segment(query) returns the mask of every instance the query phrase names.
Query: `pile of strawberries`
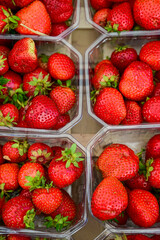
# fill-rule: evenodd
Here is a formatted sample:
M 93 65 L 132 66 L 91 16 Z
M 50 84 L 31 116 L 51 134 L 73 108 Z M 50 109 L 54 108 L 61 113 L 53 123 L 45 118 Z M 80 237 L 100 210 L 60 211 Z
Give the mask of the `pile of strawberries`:
M 100 0 L 102 1 L 96 0 L 90 0 L 91 5 L 96 11 L 93 17 L 93 21 L 97 24 L 106 29 L 106 31 L 111 32 L 117 32 L 135 30 L 155 30 L 160 29 L 160 1 L 158 0 L 142 0 L 144 1 L 138 0 Z
M 91 209 L 94 216 L 103 221 L 107 220 L 112 223 L 116 223 L 119 225 L 125 225 L 129 219 L 136 225 L 140 227 L 149 228 L 160 221 L 159 209 L 160 197 L 159 199 L 160 177 L 160 134 L 156 134 L 146 143 L 146 148 L 136 155 L 132 149 L 123 144 L 117 143 L 113 143 L 106 147 L 96 162 L 96 169 L 100 171 L 102 174 L 103 179 L 96 188 L 93 193 L 91 201 Z
M 120 46 L 113 51 L 110 58 L 103 60 L 96 65 L 91 80 L 92 88 L 91 97 L 93 105 L 93 110 L 95 114 L 107 124 L 116 125 L 122 124 L 123 125 L 140 124 L 143 122 L 152 123 L 156 123 L 160 122 L 160 50 L 160 41 L 152 41 L 143 45 L 140 50 L 139 56 L 134 48 L 126 46 Z
M 123 236 L 115 235 L 117 236 L 113 239 L 111 240 L 148 240 L 149 239 L 160 240 L 160 235 L 155 235 L 151 237 L 145 236 L 147 235 L 139 234 L 135 234 L 137 235 L 131 234 L 133 235 L 127 235 L 123 234 Z
M 11 50 L 5 46 L 0 45 L 0 126 L 5 126 L 12 127 L 10 126 L 41 129 L 52 129 L 56 130 L 61 128 L 71 121 L 68 111 L 72 109 L 75 104 L 76 100 L 75 88 L 71 86 L 72 80 L 75 75 L 75 65 L 71 58 L 64 54 L 58 53 L 54 53 L 47 57 L 44 53 L 38 57 L 35 42 L 30 38 L 25 38 L 16 42 Z
M 84 169 L 83 162 L 84 158 L 81 152 L 77 152 L 75 143 L 72 144 L 70 148 L 65 148 L 58 146 L 50 146 L 41 142 L 37 142 L 30 144 L 25 140 L 14 140 L 14 139 L 7 142 L 2 146 L 0 146 L 0 216 L 5 226 L 18 229 L 21 228 L 27 228 L 34 229 L 35 225 L 38 226 L 37 220 L 35 221 L 40 214 L 41 218 L 41 223 L 48 228 L 55 228 L 58 232 L 69 227 L 78 220 L 78 216 L 80 216 L 80 203 L 75 203 L 69 194 L 63 188 L 67 187 L 73 184 L 76 180 L 80 178 Z
M 19 235 L 15 235 L 11 234 L 7 236 L 2 235 L 4 236 L 0 236 L 0 239 L 3 240 L 33 240 L 31 239 L 36 240 L 49 240 L 49 238 L 38 238 L 40 237 L 33 238 L 25 236 Z
M 47 35 L 56 36 L 60 34 L 68 28 L 69 24 L 69 20 L 73 13 L 73 5 L 72 0 L 42 0 L 43 1 L 37 0 L 0 0 L 0 34 L 11 33 L 17 33 L 27 35 Z

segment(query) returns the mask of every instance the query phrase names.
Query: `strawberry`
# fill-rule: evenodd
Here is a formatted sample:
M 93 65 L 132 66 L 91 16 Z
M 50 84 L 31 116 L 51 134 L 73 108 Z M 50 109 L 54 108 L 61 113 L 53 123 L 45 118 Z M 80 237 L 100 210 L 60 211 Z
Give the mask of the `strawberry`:
M 147 174 L 147 178 L 151 186 L 155 188 L 160 188 L 160 158 L 155 158 L 157 159 L 152 160 L 154 159 L 149 159 L 146 161 L 147 171 L 148 169 Z
M 36 189 L 33 191 L 32 198 L 33 203 L 36 207 L 38 209 L 42 212 L 46 214 L 49 214 L 56 210 L 60 205 L 62 203 L 63 195 L 60 189 L 59 189 L 55 187 L 50 187 L 52 188 L 42 188 Z
M 17 163 L 20 162 L 24 162 L 27 158 L 27 151 L 29 146 L 28 145 L 27 141 L 23 140 L 25 141 L 12 140 L 14 141 L 9 141 L 4 144 L 2 150 L 3 154 L 3 158 L 8 161 Z
M 38 66 L 48 72 L 48 62 L 49 56 L 45 55 L 46 54 L 42 54 L 38 56 Z
M 7 57 L 10 51 L 11 50 L 7 47 L 3 45 L 0 45 L 0 55 L 3 55 Z
M 58 119 L 59 113 L 55 104 L 49 97 L 42 95 L 38 96 L 36 96 L 31 102 L 31 104 L 27 110 L 26 115 L 26 119 L 28 126 L 32 128 L 47 129 L 53 128 L 57 123 Z
M 118 4 L 118 6 L 116 6 L 109 12 L 108 16 L 108 20 L 107 24 L 105 28 L 108 32 L 113 31 L 118 31 L 131 30 L 133 28 L 134 22 L 130 5 L 128 2 L 123 2 L 125 3 Z
M 13 9 L 11 10 L 16 10 L 17 8 L 13 0 L 0 0 L 0 5 L 4 5 L 8 8 Z
M 156 96 L 158 97 L 153 97 L 148 100 L 148 101 L 144 103 L 142 110 L 142 114 L 145 121 L 148 122 L 160 122 L 160 96 Z
M 107 87 L 112 87 L 116 88 L 118 84 L 119 80 L 119 71 L 110 63 L 104 63 L 103 65 L 102 63 L 98 70 L 93 77 L 91 82 L 95 89 L 97 89 Z
M 141 108 L 138 104 L 137 102 L 133 101 L 126 100 L 125 103 L 127 112 L 126 116 L 122 122 L 120 123 L 126 125 L 138 124 L 142 123 L 143 119 L 142 118 L 142 112 Z
M 153 76 L 151 68 L 148 65 L 148 64 L 138 61 L 134 61 L 126 68 L 123 74 L 119 84 L 119 89 L 122 94 L 127 98 L 131 100 L 138 101 L 144 100 L 144 99 L 152 93 L 154 87 L 153 80 Z
M 106 147 L 99 157 L 96 164 L 101 171 L 102 171 L 103 177 L 107 177 L 109 176 L 116 177 L 118 180 L 123 181 L 130 179 L 134 177 L 138 171 L 139 167 L 139 161 L 138 157 L 134 154 L 133 150 L 127 147 L 126 145 L 122 144 L 111 144 L 110 146 Z
M 28 152 L 28 159 L 32 162 L 36 162 L 42 164 L 44 164 L 51 160 L 53 157 L 53 153 L 51 148 L 46 144 L 39 142 L 35 142 L 37 143 L 34 143 L 29 147 Z
M 111 3 L 110 1 L 106 0 L 90 0 L 90 3 L 93 8 L 97 10 L 110 7 Z
M 0 75 L 4 75 L 9 69 L 9 67 L 7 59 L 4 55 L 0 55 Z
M 105 59 L 101 61 L 97 64 L 96 65 L 94 69 L 94 73 L 96 73 L 98 71 L 102 64 L 106 63 L 107 65 L 112 63 L 111 62 L 109 59 Z
M 58 53 L 54 53 L 49 57 L 48 64 L 48 68 L 49 72 L 53 78 L 57 80 L 60 79 L 61 81 L 65 81 L 71 79 L 72 79 L 75 74 L 75 67 L 74 63 L 71 58 L 64 54 Z
M 12 104 L 8 103 L 6 104 L 5 104 L 1 106 L 0 107 L 0 126 L 4 126 L 13 127 L 11 126 L 16 125 L 19 119 L 19 114 L 18 109 Z
M 146 236 L 141 234 L 137 234 L 136 236 L 135 234 L 134 240 L 146 240 L 150 239 L 150 238 Z
M 104 179 L 103 179 L 99 185 L 97 187 L 94 192 L 92 196 L 91 203 L 91 209 L 94 216 L 101 220 L 107 220 L 115 218 L 123 211 L 126 209 L 128 202 L 128 196 L 126 190 L 121 182 L 117 179 L 113 177 L 108 177 Z
M 22 107 L 21 108 L 19 111 L 19 120 L 17 125 L 15 126 L 19 127 L 28 128 L 29 127 L 25 119 L 26 109 Z
M 60 129 L 70 122 L 70 116 L 67 114 L 62 114 L 64 115 L 59 115 L 57 123 L 54 127 L 53 129 L 56 130 Z
M 159 0 L 135 0 L 133 8 L 133 12 L 135 21 L 137 24 L 145 29 L 149 30 L 160 29 L 160 7 Z
M 156 71 L 160 70 L 160 50 L 159 52 L 160 45 L 160 41 L 152 41 L 150 42 L 149 42 L 144 45 L 143 46 L 140 51 L 139 56 L 140 60 L 148 64 L 152 69 L 152 70 L 156 70 Z
M 51 90 L 51 78 L 49 74 L 43 69 L 39 67 L 33 71 L 24 75 L 23 78 L 23 90 L 28 92 L 27 93 L 26 95 L 29 97 L 39 95 L 37 94 L 47 95 L 49 90 Z
M 158 218 L 159 214 L 159 209 L 158 202 L 156 198 L 153 194 L 148 191 L 139 189 L 134 189 L 134 190 L 130 192 L 129 197 L 127 212 L 132 221 L 137 225 L 141 227 L 149 227 L 153 226 L 156 222 Z
M 13 163 L 5 163 L 1 165 L 0 166 L 0 182 L 2 189 L 7 190 L 15 190 L 19 187 L 18 180 L 18 176 L 19 168 L 17 164 Z
M 103 27 L 105 27 L 107 23 L 108 16 L 110 9 L 108 8 L 104 8 L 99 10 L 94 14 L 93 19 L 93 21 L 97 24 Z
M 52 24 L 52 29 L 50 35 L 53 36 L 57 36 L 63 32 L 67 29 L 68 29 L 68 27 L 65 22 L 61 22 L 63 23 L 58 23 Z
M 22 190 L 19 195 L 20 196 L 31 199 L 32 197 L 32 192 L 27 189 L 22 189 Z
M 4 205 L 2 213 L 2 217 L 3 221 L 7 227 L 12 228 L 25 228 L 25 226 L 29 227 L 30 226 L 33 230 L 34 226 L 33 220 L 35 215 L 33 205 L 30 199 L 19 196 L 18 196 L 11 199 Z
M 73 10 L 72 1 L 60 0 L 62 1 L 56 0 L 42 0 L 45 5 L 48 12 L 51 18 L 52 23 L 59 23 L 67 21 L 71 16 L 73 12 Z
M 13 0 L 15 1 L 15 5 L 18 7 L 22 8 L 28 5 L 35 0 Z
M 61 152 L 65 149 L 59 146 L 54 146 L 52 147 L 51 147 L 53 154 L 54 157 L 59 156 L 61 156 L 62 153 Z
M 152 190 L 151 189 L 151 185 L 149 181 L 146 181 L 146 179 L 144 175 L 145 174 L 141 174 L 137 173 L 136 176 L 131 179 L 130 179 L 126 181 L 125 182 L 127 186 L 131 189 L 140 189 L 148 191 Z
M 151 138 L 150 139 L 147 143 L 146 148 L 146 154 L 145 158 L 146 160 L 150 158 L 160 158 L 160 134 L 158 134 L 156 135 Z
M 113 221 L 115 222 L 119 225 L 125 225 L 128 219 L 128 215 L 127 215 L 126 211 L 121 212 L 116 218 L 115 218 L 110 221 Z
M 37 56 L 37 52 L 34 41 L 30 38 L 25 38 L 16 42 L 13 47 L 8 56 L 8 60 L 10 68 L 15 71 L 21 73 L 27 73 L 32 71 L 37 67 L 38 63 Z
M 7 31 L 7 24 L 4 20 L 6 19 L 6 15 L 9 14 L 8 10 L 4 5 L 0 5 L 0 34 L 5 34 Z
M 51 31 L 51 20 L 49 15 L 44 4 L 41 1 L 37 0 L 35 1 L 34 1 L 29 5 L 19 10 L 16 14 L 16 16 L 21 20 L 19 21 L 18 22 L 18 27 L 15 29 L 18 33 L 28 35 L 49 35 Z M 40 21 L 40 19 L 43 19 L 43 21 Z M 38 8 L 38 12 L 37 10 Z
M 3 157 L 2 148 L 1 144 L 0 147 L 0 164 L 3 164 L 5 161 Z
M 153 93 L 152 91 L 151 97 L 155 97 L 160 96 L 160 83 L 157 83 L 155 87 L 154 88 Z
M 125 69 L 127 67 L 134 61 L 136 61 L 138 57 L 137 54 L 136 50 L 133 48 L 132 48 L 125 46 L 121 46 L 119 47 L 118 47 L 112 52 L 111 57 L 111 61 L 116 68 L 122 73 Z
M 79 157 L 82 155 L 80 152 L 76 152 L 76 144 L 72 144 L 71 148 L 70 149 L 66 148 L 65 150 L 61 152 L 61 156 L 56 156 L 51 162 L 48 169 L 48 174 L 50 179 L 56 187 L 63 188 L 70 185 L 77 179 L 81 176 L 82 173 L 84 168 L 83 166 L 83 162 L 81 162 L 85 159 Z
M 111 124 L 116 125 L 120 124 L 122 120 L 126 117 L 126 109 L 125 104 L 123 98 L 121 94 L 117 89 L 111 88 L 105 88 L 103 89 L 102 89 L 96 99 L 96 102 L 93 109 L 95 114 L 101 119 L 108 124 Z
M 38 186 L 39 186 L 41 182 L 41 178 L 44 177 L 45 173 L 44 174 L 44 169 L 42 165 L 38 163 L 36 163 L 26 162 L 21 168 L 18 174 L 18 181 L 20 186 L 24 189 L 29 189 L 30 191 L 34 189 Z
M 151 237 L 151 239 L 158 240 L 160 240 L 160 235 L 155 235 Z
M 7 240 L 32 240 L 30 239 L 32 238 L 23 236 L 15 235 L 9 235 L 7 238 Z

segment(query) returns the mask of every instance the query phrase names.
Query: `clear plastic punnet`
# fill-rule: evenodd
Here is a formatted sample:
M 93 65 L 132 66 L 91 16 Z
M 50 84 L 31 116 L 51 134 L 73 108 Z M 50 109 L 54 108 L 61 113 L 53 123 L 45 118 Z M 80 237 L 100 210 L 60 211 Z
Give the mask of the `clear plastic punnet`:
M 54 227 L 48 228 L 44 225 L 44 217 L 43 213 L 35 217 L 35 230 L 27 229 L 15 229 L 9 228 L 5 226 L 1 223 L 0 228 L 0 235 L 11 234 L 18 234 L 33 237 L 33 239 L 37 237 L 45 237 L 51 239 L 68 239 L 73 240 L 72 235 L 81 229 L 87 222 L 87 191 L 88 187 L 87 178 L 87 168 L 86 149 L 74 138 L 70 134 L 53 135 L 47 134 L 49 135 L 43 135 L 39 134 L 38 136 L 34 135 L 29 137 L 28 135 L 24 134 L 19 134 L 15 132 L 15 134 L 11 133 L 5 133 L 1 132 L 0 137 L 0 145 L 2 145 L 9 141 L 17 139 L 18 140 L 26 140 L 30 144 L 37 142 L 41 142 L 46 144 L 50 146 L 50 147 L 55 146 L 60 146 L 64 148 L 70 148 L 73 143 L 77 145 L 76 151 L 82 153 L 82 158 L 84 158 L 83 164 L 84 168 L 83 172 L 80 178 L 79 178 L 72 184 L 64 188 L 72 198 L 76 205 L 77 213 L 76 211 L 76 216 L 74 220 L 68 228 L 65 228 L 58 232 Z
M 41 54 L 45 54 L 49 56 L 57 52 L 64 54 L 65 54 L 70 57 L 73 61 L 75 65 L 76 71 L 75 75 L 72 80 L 71 85 L 71 86 L 75 87 L 76 101 L 76 102 L 70 111 L 68 112 L 70 117 L 70 122 L 63 127 L 57 130 L 36 129 L 32 128 L 11 127 L 11 128 L 4 127 L 0 127 L 0 131 L 6 131 L 6 133 L 14 132 L 14 131 L 33 134 L 37 134 L 41 133 L 46 134 L 58 134 L 63 133 L 69 130 L 70 129 L 80 121 L 82 117 L 82 102 L 83 80 L 83 72 L 82 57 L 80 53 L 71 45 L 64 39 L 57 41 L 51 40 L 50 37 L 46 37 L 45 39 L 41 40 L 35 40 L 38 38 L 34 36 L 32 38 L 34 41 L 36 45 L 38 56 Z M 0 35 L 0 39 L 4 40 L 9 43 L 6 45 L 11 48 L 16 41 L 19 40 L 19 36 L 13 36 L 15 37 L 8 36 L 4 36 Z M 21 38 L 23 38 L 22 35 Z
M 116 38 L 108 37 L 103 34 L 86 50 L 85 57 L 85 82 L 86 86 L 87 102 L 87 108 L 89 115 L 90 115 L 96 120 L 104 126 L 106 127 L 110 126 L 114 127 L 116 125 L 110 125 L 106 123 L 98 117 L 96 115 L 93 110 L 93 104 L 91 100 L 91 93 L 93 89 L 91 82 L 94 72 L 93 70 L 97 63 L 98 63 L 104 59 L 111 56 L 111 54 L 115 49 L 116 47 L 120 46 L 124 46 L 133 47 L 137 52 L 137 54 L 139 54 L 141 47 L 146 43 L 152 41 L 156 41 L 160 40 L 159 36 L 144 36 L 124 37 L 118 37 L 120 38 L 114 37 Z M 145 125 L 146 123 L 142 123 L 138 126 Z M 123 128 L 126 125 L 118 125 Z M 134 127 L 136 125 L 130 125 L 130 127 Z
M 92 139 L 89 143 L 87 147 L 87 152 L 88 174 L 89 191 L 88 194 L 88 202 L 89 210 L 92 216 L 105 227 L 105 228 L 115 232 L 126 231 L 130 233 L 137 233 L 140 231 L 159 231 L 160 223 L 155 223 L 152 227 L 148 228 L 144 228 L 140 227 L 132 222 L 130 218 L 125 225 L 119 225 L 113 221 L 102 221 L 95 217 L 92 212 L 91 207 L 91 201 L 93 193 L 96 188 L 102 180 L 102 174 L 98 169 L 97 171 L 96 162 L 98 158 L 105 148 L 111 144 L 116 143 L 124 144 L 133 150 L 136 154 L 142 151 L 142 149 L 145 149 L 146 145 L 150 138 L 157 134 L 160 134 L 160 124 L 158 125 L 153 124 L 152 126 L 142 126 L 131 128 L 128 126 L 124 127 L 123 129 L 117 126 L 116 128 L 111 127 L 107 129 L 107 128 L 103 127 Z

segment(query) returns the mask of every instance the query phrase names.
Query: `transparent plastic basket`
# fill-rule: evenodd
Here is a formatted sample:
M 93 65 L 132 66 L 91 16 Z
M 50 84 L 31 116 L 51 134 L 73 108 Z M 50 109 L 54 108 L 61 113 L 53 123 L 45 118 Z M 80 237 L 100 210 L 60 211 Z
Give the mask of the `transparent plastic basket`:
M 74 142 L 77 146 L 77 151 L 82 153 L 82 157 L 85 157 L 83 162 L 84 166 L 84 170 L 80 178 L 76 180 L 73 184 L 65 188 L 65 189 L 70 195 L 74 201 L 77 207 L 77 211 L 76 218 L 72 224 L 69 228 L 61 231 L 62 232 L 58 232 L 53 228 L 46 228 L 43 224 L 43 216 L 39 215 L 36 219 L 35 226 L 35 230 L 27 229 L 12 229 L 5 226 L 1 223 L 0 228 L 0 234 L 19 234 L 34 237 L 46 237 L 56 239 L 68 238 L 72 236 L 76 232 L 80 230 L 87 222 L 87 190 L 88 186 L 87 179 L 87 170 L 86 149 L 74 138 L 68 134 L 61 134 L 60 136 L 54 135 L 43 135 L 39 134 L 38 136 L 34 135 L 29 137 L 28 135 L 15 132 L 16 133 L 10 133 L 0 132 L 0 145 L 3 145 L 4 143 L 13 139 L 18 139 L 20 140 L 25 139 L 31 144 L 35 142 L 40 142 L 45 143 L 50 146 L 60 146 L 65 148 L 69 148 Z
M 110 126 L 114 127 L 116 125 L 110 125 L 106 123 L 98 117 L 96 115 L 93 110 L 93 105 L 91 101 L 91 93 L 92 89 L 91 80 L 93 76 L 93 70 L 97 63 L 106 58 L 107 56 L 110 57 L 112 52 L 114 51 L 117 46 L 126 46 L 133 47 L 137 52 L 138 55 L 142 46 L 146 43 L 152 41 L 160 40 L 160 36 L 146 36 L 122 37 L 118 38 L 106 37 L 106 35 L 102 35 L 86 50 L 85 55 L 85 80 L 86 86 L 87 104 L 87 108 L 89 115 L 90 115 L 96 120 L 104 126 L 106 127 Z M 138 126 L 144 125 L 150 123 L 143 123 Z M 123 128 L 126 125 L 121 125 L 119 126 Z M 136 125 L 130 125 L 130 127 L 134 127 Z
M 36 44 L 36 47 L 38 51 L 38 55 L 43 53 L 49 56 L 55 52 L 59 52 L 67 55 L 72 58 L 75 64 L 76 69 L 76 73 L 72 80 L 72 85 L 76 87 L 76 102 L 72 109 L 69 112 L 69 116 L 70 114 L 71 121 L 62 128 L 57 130 L 48 130 L 42 129 L 24 128 L 16 127 L 10 128 L 4 127 L 0 127 L 0 131 L 4 130 L 5 131 L 9 133 L 13 131 L 22 132 L 33 134 L 37 134 L 41 133 L 46 134 L 60 134 L 65 132 L 69 130 L 70 129 L 81 120 L 82 116 L 82 101 L 83 95 L 82 97 L 83 89 L 83 72 L 82 57 L 80 53 L 71 45 L 65 40 L 63 39 L 60 41 L 52 41 L 49 36 L 42 40 L 37 40 L 36 41 L 37 37 L 32 37 Z M 19 39 L 19 36 L 12 37 L 10 36 L 1 36 L 0 34 L 0 40 L 3 39 L 7 42 L 8 40 L 8 44 L 11 48 L 15 42 Z
M 106 228 L 112 231 L 124 231 L 128 230 L 129 232 L 142 230 L 146 231 L 147 228 L 143 228 L 136 225 L 129 219 L 126 224 L 121 226 L 114 222 L 102 221 L 97 218 L 92 214 L 91 205 L 91 199 L 94 191 L 98 185 L 102 180 L 102 175 L 99 170 L 98 172 L 95 164 L 100 155 L 104 150 L 107 146 L 113 143 L 117 143 L 124 144 L 131 148 L 135 153 L 138 153 L 144 148 L 151 137 L 159 133 L 160 134 L 160 125 L 153 125 L 151 126 L 143 126 L 131 128 L 128 126 L 124 127 L 123 129 L 117 126 L 116 128 L 108 128 L 103 127 L 92 139 L 89 143 L 87 147 L 87 152 L 88 174 L 88 179 L 89 187 L 88 198 L 88 202 L 89 210 L 92 216 L 98 221 Z M 158 228 L 160 231 L 160 223 L 156 223 L 156 224 L 147 230 L 155 230 Z
M 84 0 L 85 6 L 85 11 L 86 19 L 88 22 L 90 24 L 98 31 L 102 34 L 104 34 L 109 37 L 117 37 L 134 36 L 138 36 L 147 35 L 145 36 L 152 35 L 158 35 L 160 34 L 160 30 L 140 30 L 132 31 L 134 30 L 129 31 L 113 32 L 107 32 L 104 28 L 97 24 L 93 21 L 93 17 L 95 12 L 95 10 L 91 7 L 90 0 Z

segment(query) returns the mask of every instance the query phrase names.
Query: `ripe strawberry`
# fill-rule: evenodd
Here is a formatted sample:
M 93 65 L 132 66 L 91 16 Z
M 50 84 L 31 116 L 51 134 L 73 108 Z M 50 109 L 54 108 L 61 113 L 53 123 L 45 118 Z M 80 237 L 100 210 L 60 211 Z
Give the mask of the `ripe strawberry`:
M 13 104 L 7 103 L 8 104 L 1 105 L 0 108 L 0 126 L 6 126 L 11 127 L 17 124 L 17 123 L 19 119 L 19 114 L 18 110 Z
M 17 235 L 9 235 L 7 238 L 7 240 L 32 240 L 30 239 L 32 238 L 23 236 L 19 235 L 21 236 Z
M 60 0 L 62 1 L 56 0 L 42 0 L 45 5 L 48 12 L 51 18 L 52 23 L 59 23 L 67 21 L 71 16 L 73 12 L 73 10 L 72 1 Z
M 55 104 L 49 97 L 42 95 L 38 96 L 36 96 L 31 102 L 31 104 L 27 110 L 26 115 L 26 119 L 28 126 L 32 128 L 47 129 L 53 128 L 57 123 L 58 119 L 59 113 Z
M 27 123 L 25 118 L 26 110 L 25 108 L 21 107 L 21 109 L 19 111 L 19 120 L 17 125 L 15 126 L 19 127 L 28 128 L 29 127 Z
M 155 224 L 158 218 L 159 214 L 159 207 L 158 202 L 156 198 L 153 194 L 148 191 L 138 189 L 134 189 L 134 190 L 130 192 L 129 197 L 127 212 L 132 221 L 137 225 L 141 227 L 150 227 Z
M 103 27 L 105 27 L 107 23 L 108 16 L 110 9 L 108 8 L 104 8 L 99 10 L 94 14 L 93 19 L 93 21 L 97 24 Z
M 56 187 L 63 188 L 70 185 L 71 184 L 77 179 L 81 176 L 82 173 L 84 168 L 83 166 L 83 162 L 81 162 L 85 159 L 79 157 L 82 155 L 80 152 L 76 152 L 76 144 L 72 144 L 71 148 L 70 149 L 66 148 L 63 152 L 62 150 L 61 156 L 56 156 L 51 162 L 48 169 L 48 174 L 50 179 Z
M 3 157 L 2 148 L 1 144 L 0 147 L 0 164 L 3 164 L 5 161 Z
M 49 35 L 51 31 L 51 20 L 49 15 L 44 4 L 41 1 L 37 0 L 38 1 L 34 1 L 29 5 L 23 8 L 16 13 L 16 16 L 20 18 L 20 21 L 18 21 L 18 27 L 15 29 L 18 33 L 28 35 Z M 43 19 L 43 21 L 40 21 L 40 19 Z M 38 12 L 37 10 L 38 8 Z
M 160 29 L 160 5 L 159 0 L 135 0 L 135 2 L 133 8 L 133 12 L 135 21 L 137 24 L 145 29 L 149 30 Z
M 149 181 L 146 181 L 146 179 L 144 175 L 145 174 L 141 174 L 137 173 L 136 176 L 131 179 L 130 179 L 126 181 L 125 182 L 127 186 L 131 189 L 140 189 L 148 191 L 152 190 L 151 189 L 151 185 Z
M 149 159 L 146 161 L 147 171 L 148 169 L 147 174 L 147 178 L 151 186 L 155 188 L 160 188 L 160 158 L 155 158 L 157 159 L 152 160 L 154 159 Z
M 90 0 L 90 3 L 93 8 L 97 10 L 110 7 L 111 6 L 111 2 L 107 0 Z
M 29 224 L 32 229 L 34 224 L 33 221 L 33 217 L 35 216 L 34 209 L 33 205 L 30 199 L 19 196 L 18 196 L 11 199 L 6 203 L 5 204 L 2 211 L 2 217 L 3 221 L 7 227 L 14 228 L 25 228 L 26 224 L 28 228 Z
M 142 123 L 143 119 L 142 118 L 142 112 L 141 108 L 138 104 L 137 102 L 133 101 L 126 100 L 125 102 L 127 113 L 125 119 L 120 123 L 126 125 L 138 124 Z
M 158 134 L 156 135 L 151 138 L 150 139 L 147 143 L 146 148 L 146 154 L 145 158 L 146 160 L 150 158 L 160 158 L 160 134 Z
M 158 240 L 160 240 L 160 235 L 155 235 L 151 237 L 151 239 Z
M 104 179 L 103 179 L 99 185 L 97 187 L 94 192 L 92 196 L 91 202 L 91 206 L 92 212 L 94 216 L 101 220 L 107 220 L 115 218 L 123 211 L 126 209 L 128 202 L 128 196 L 125 188 L 121 182 L 115 178 L 113 177 L 108 177 Z
M 4 75 L 9 69 L 9 67 L 7 59 L 4 55 L 0 55 L 0 75 Z
M 111 124 L 116 125 L 120 124 L 122 120 L 126 117 L 126 109 L 125 104 L 123 98 L 121 94 L 117 89 L 111 88 L 105 88 L 103 89 L 102 89 L 96 99 L 96 102 L 93 109 L 95 114 L 101 119 L 108 124 Z
M 115 218 L 111 220 L 115 222 L 119 225 L 125 225 L 128 219 L 128 215 L 127 215 L 126 211 L 124 211 L 120 213 L 116 218 Z
M 127 98 L 131 100 L 138 101 L 144 100 L 144 99 L 152 93 L 154 87 L 153 80 L 153 76 L 151 68 L 148 65 L 148 64 L 138 61 L 134 61 L 126 68 L 123 74 L 119 84 L 119 89 L 122 94 Z
M 13 163 L 5 163 L 1 165 L 0 166 L 0 183 L 2 187 L 2 184 L 5 184 L 3 188 L 5 190 L 15 190 L 19 187 L 18 180 L 18 176 L 19 168 L 17 164 Z
M 0 200 L 0 220 L 2 217 L 2 210 L 5 203 L 5 197 L 4 196 L 2 197 L 1 195 Z M 3 240 L 3 239 L 2 238 L 2 240 Z
M 34 41 L 30 38 L 25 38 L 16 42 L 13 47 L 8 56 L 8 60 L 10 68 L 15 71 L 21 73 L 27 73 L 32 71 L 37 67 L 38 63 L 37 56 L 37 52 Z M 35 2 L 37 2 L 36 0 Z
M 64 115 L 59 115 L 57 123 L 54 127 L 53 129 L 56 130 L 60 129 L 70 122 L 70 116 L 67 114 L 62 114 Z
M 48 64 L 48 68 L 49 72 L 53 78 L 57 80 L 60 79 L 61 81 L 65 81 L 71 79 L 72 79 L 75 74 L 75 67 L 74 63 L 71 58 L 66 55 L 59 53 L 54 53 L 49 57 Z
M 118 180 L 123 181 L 130 179 L 134 177 L 138 171 L 139 167 L 139 160 L 137 156 L 133 151 L 133 150 L 123 144 L 111 144 L 110 146 L 106 147 L 99 157 L 96 164 L 97 164 L 98 168 L 102 171 L 103 177 L 107 177 L 109 176 L 116 177 Z
M 24 75 L 23 78 L 23 90 L 29 92 L 26 94 L 29 98 L 31 96 L 35 96 L 40 94 L 45 95 L 47 95 L 49 90 L 51 90 L 51 78 L 49 74 L 43 69 L 39 67 L 33 71 Z
M 0 0 L 0 5 L 4 5 L 8 8 L 13 9 L 11 10 L 16 10 L 17 8 L 12 0 Z
M 55 187 L 50 187 L 52 188 L 42 188 L 36 189 L 33 191 L 32 198 L 33 203 L 36 207 L 38 209 L 42 212 L 46 214 L 49 214 L 56 210 L 60 205 L 62 203 L 63 195 L 60 189 L 59 189 Z
M 3 55 L 7 57 L 10 51 L 11 50 L 7 47 L 3 45 L 0 45 L 0 55 Z
M 19 184 L 23 189 L 27 189 L 32 190 L 39 186 L 41 182 L 41 178 L 45 175 L 44 169 L 42 165 L 38 163 L 36 163 L 26 162 L 21 168 L 18 174 L 18 180 Z
M 159 52 L 160 45 L 160 41 L 152 41 L 150 42 L 149 42 L 144 45 L 143 46 L 140 51 L 139 56 L 140 60 L 148 64 L 153 69 L 151 70 L 156 70 L 156 71 L 160 70 L 160 50 Z
M 122 47 L 118 47 L 112 52 L 111 57 L 111 61 L 116 68 L 122 73 L 125 69 L 127 67 L 134 61 L 136 61 L 138 57 L 137 54 L 136 50 L 134 48 L 126 47 L 128 46 L 124 46 Z
M 160 96 L 156 96 L 158 97 L 153 97 L 148 100 L 148 101 L 144 103 L 142 110 L 142 114 L 145 121 L 148 122 L 160 122 Z
M 27 141 L 23 140 L 25 141 L 12 140 L 14 141 L 9 141 L 4 144 L 2 149 L 3 153 L 3 158 L 8 161 L 17 163 L 20 162 L 24 162 L 27 158 L 27 151 L 29 146 L 28 145 Z
M 108 32 L 113 31 L 118 31 L 131 30 L 133 28 L 134 22 L 133 18 L 130 4 L 127 2 L 123 2 L 125 3 L 118 4 L 118 6 L 116 6 L 109 12 L 108 17 L 108 22 L 106 27 L 105 28 Z
M 4 4 L 3 2 L 3 5 L 0 5 L 0 34 L 5 34 L 7 31 L 7 23 L 2 20 L 6 19 L 6 14 L 9 14 L 8 10 Z
M 151 97 L 155 97 L 160 96 L 160 83 L 157 83 L 153 90 L 152 95 L 151 93 Z
M 134 240 L 146 240 L 150 239 L 150 238 L 146 236 L 141 234 L 137 234 L 136 236 L 135 234 Z
M 51 147 L 53 154 L 54 157 L 59 156 L 61 156 L 62 152 L 62 151 L 65 149 L 59 146 L 54 146 L 52 147 Z
M 22 189 L 22 190 L 19 195 L 20 196 L 31 199 L 32 197 L 32 192 L 27 189 Z
M 13 0 L 15 1 L 15 5 L 18 7 L 22 8 L 28 5 L 35 0 Z
M 46 54 L 42 54 L 38 56 L 38 66 L 48 72 L 48 62 L 49 56 L 45 55 Z
M 102 64 L 106 63 L 107 64 L 112 64 L 110 60 L 109 59 L 105 59 L 101 61 L 97 64 L 96 65 L 94 69 L 94 73 L 96 73 L 98 71 Z
M 93 77 L 91 81 L 95 89 L 97 89 L 107 87 L 112 87 L 116 88 L 118 84 L 119 80 L 119 71 L 110 63 L 104 63 L 103 65 L 102 63 L 98 70 Z
M 46 144 L 39 142 L 35 142 L 37 143 L 34 143 L 29 147 L 28 152 L 28 159 L 32 162 L 36 162 L 42 164 L 44 164 L 51 160 L 53 157 L 53 153 L 51 148 Z
M 68 27 L 65 22 L 61 22 L 63 23 L 58 23 L 52 24 L 52 29 L 50 35 L 53 36 L 57 36 L 63 32 L 67 29 L 68 29 Z

